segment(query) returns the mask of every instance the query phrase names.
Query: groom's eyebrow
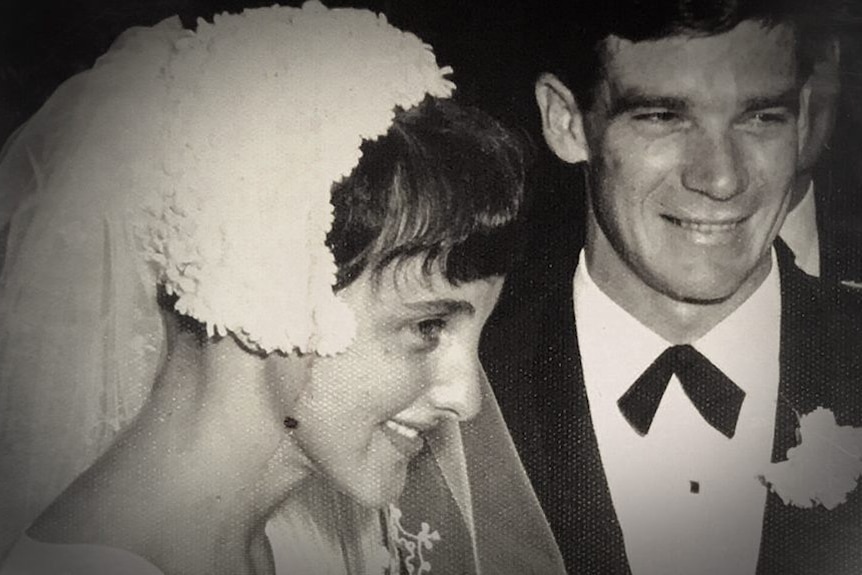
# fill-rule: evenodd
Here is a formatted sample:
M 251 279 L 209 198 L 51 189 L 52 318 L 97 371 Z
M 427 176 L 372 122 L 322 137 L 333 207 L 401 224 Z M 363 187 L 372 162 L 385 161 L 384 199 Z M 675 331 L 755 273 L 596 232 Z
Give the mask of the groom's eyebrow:
M 684 98 L 673 96 L 649 94 L 642 90 L 635 88 L 630 88 L 611 95 L 611 101 L 608 115 L 613 118 L 639 109 L 662 109 L 674 112 L 682 112 L 689 108 L 689 104 Z
M 476 313 L 474 306 L 468 302 L 463 300 L 449 299 L 435 299 L 433 300 L 427 300 L 411 302 L 405 302 L 405 307 L 416 312 L 431 315 L 457 315 L 462 314 L 471 316 Z
M 793 87 L 779 93 L 753 96 L 744 101 L 743 109 L 748 110 L 760 110 L 772 108 L 786 108 L 796 113 L 799 108 L 799 90 Z

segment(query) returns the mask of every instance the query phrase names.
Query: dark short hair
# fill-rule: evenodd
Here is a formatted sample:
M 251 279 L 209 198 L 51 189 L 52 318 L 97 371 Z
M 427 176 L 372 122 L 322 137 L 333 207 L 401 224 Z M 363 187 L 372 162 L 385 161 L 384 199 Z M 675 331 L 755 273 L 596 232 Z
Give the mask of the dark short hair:
M 517 138 L 491 117 L 481 111 L 446 100 L 427 97 L 418 107 L 396 112 L 393 124 L 383 137 L 363 143 L 361 161 L 350 175 L 333 186 L 334 223 L 327 239 L 338 268 L 336 291 L 345 288 L 368 268 L 377 275 L 390 264 L 399 264 L 415 257 L 423 258 L 423 273 L 428 274 L 439 265 L 446 279 L 454 284 L 506 273 L 514 259 L 518 242 L 518 213 L 523 201 L 525 165 L 524 149 Z
M 553 71 L 572 90 L 582 109 L 589 110 L 594 102 L 595 89 L 603 74 L 602 59 L 606 38 L 615 36 L 634 42 L 646 41 L 681 35 L 696 37 L 711 36 L 729 31 L 744 21 L 755 21 L 767 28 L 786 23 L 795 27 L 797 40 L 797 60 L 801 78 L 808 78 L 823 41 L 830 36 L 830 14 L 835 11 L 840 0 L 824 0 L 820 2 L 804 0 L 582 0 L 577 5 L 584 5 L 577 22 L 572 24 L 571 19 L 543 17 L 540 24 L 546 28 L 550 41 L 545 44 Z
M 406 110 L 397 110 L 393 124 L 384 136 L 361 144 L 361 160 L 348 177 L 332 186 L 334 220 L 326 241 L 338 266 L 335 291 L 348 287 L 367 268 L 378 274 L 390 264 L 404 262 L 417 256 L 423 258 L 422 273 L 431 274 L 439 263 L 446 279 L 453 284 L 505 274 L 517 258 L 520 233 L 519 211 L 523 202 L 526 150 L 520 139 L 484 112 L 446 100 L 427 97 L 419 106 Z M 177 295 L 169 294 L 161 284 L 157 290 L 160 307 L 176 316 L 180 330 L 192 334 L 201 346 L 209 339 L 204 324 L 175 310 Z

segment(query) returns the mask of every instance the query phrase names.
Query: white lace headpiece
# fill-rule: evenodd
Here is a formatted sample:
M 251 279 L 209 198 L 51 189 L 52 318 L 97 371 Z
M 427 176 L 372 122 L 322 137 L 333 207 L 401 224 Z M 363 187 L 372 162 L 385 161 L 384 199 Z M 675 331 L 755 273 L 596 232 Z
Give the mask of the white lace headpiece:
M 311 0 L 300 9 L 277 6 L 217 16 L 179 40 L 164 72 L 169 106 L 163 119 L 165 140 L 160 156 L 165 178 L 149 206 L 145 237 L 146 252 L 167 292 L 177 296 L 175 309 L 206 324 L 209 335 L 232 333 L 250 350 L 332 354 L 343 350 L 351 343 L 355 328 L 352 314 L 332 291 L 337 269 L 325 241 L 332 222 L 331 185 L 348 175 L 359 162 L 361 142 L 384 135 L 392 123 L 396 107 L 406 109 L 419 104 L 426 95 L 448 98 L 455 86 L 446 77 L 452 68 L 438 66 L 431 48 L 415 36 L 392 27 L 385 18 L 364 10 L 329 9 Z

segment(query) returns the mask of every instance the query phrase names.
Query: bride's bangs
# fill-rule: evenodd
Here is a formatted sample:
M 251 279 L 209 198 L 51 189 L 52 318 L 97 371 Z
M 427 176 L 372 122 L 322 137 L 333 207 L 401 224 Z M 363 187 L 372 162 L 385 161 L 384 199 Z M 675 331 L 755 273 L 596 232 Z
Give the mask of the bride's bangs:
M 368 267 L 376 274 L 388 266 L 422 257 L 424 274 L 439 268 L 454 283 L 503 274 L 509 267 L 514 252 L 517 217 L 523 200 L 524 154 L 519 141 L 486 113 L 447 101 L 428 98 L 418 107 L 397 113 L 393 125 L 383 138 L 363 145 L 361 161 L 351 175 L 334 187 L 335 222 L 327 239 L 339 269 L 337 290 L 346 287 Z

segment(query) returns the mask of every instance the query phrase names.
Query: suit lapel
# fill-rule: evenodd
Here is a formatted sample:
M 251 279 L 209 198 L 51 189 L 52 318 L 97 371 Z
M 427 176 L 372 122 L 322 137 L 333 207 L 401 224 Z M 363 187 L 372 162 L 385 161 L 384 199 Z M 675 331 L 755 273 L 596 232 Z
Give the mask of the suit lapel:
M 563 342 L 564 348 L 559 350 L 560 364 L 566 370 L 554 380 L 566 387 L 548 395 L 566 397 L 563 417 L 570 422 L 566 435 L 567 441 L 554 442 L 554 438 L 548 438 L 549 448 L 558 447 L 553 460 L 567 465 L 559 465 L 558 472 L 569 479 L 567 501 L 551 501 L 552 509 L 560 510 L 557 523 L 562 531 L 568 528 L 570 545 L 564 555 L 572 573 L 629 573 L 622 533 L 612 502 L 597 443 L 584 383 L 572 302 L 572 290 L 570 289 L 560 316 L 570 318 Z M 545 405 L 545 409 L 560 411 L 561 407 L 549 401 Z M 562 481 L 563 477 L 556 477 L 551 481 Z
M 825 308 L 825 300 L 816 282 L 802 273 L 792 263 L 793 257 L 785 245 L 778 245 L 782 299 L 780 369 L 779 393 L 772 458 L 773 463 L 785 460 L 788 449 L 798 444 L 798 417 L 821 406 L 834 409 L 840 423 L 849 424 L 854 416 L 843 410 L 845 402 L 844 390 L 850 390 L 857 398 L 859 394 L 843 384 L 839 366 L 847 365 L 846 360 L 832 351 L 842 344 L 836 341 L 836 334 L 847 333 L 837 325 Z M 846 503 L 833 510 L 818 507 L 807 509 L 784 504 L 777 494 L 770 492 L 767 499 L 757 572 L 765 575 L 775 573 L 835 573 L 839 560 L 835 550 L 840 554 L 840 538 L 849 536 L 846 525 L 859 525 L 862 497 L 857 493 Z M 841 563 L 845 569 L 851 564 Z
M 628 573 L 622 535 L 612 504 L 599 454 L 584 387 L 574 319 L 570 275 L 568 281 L 552 282 L 538 304 L 524 307 L 525 315 L 507 332 L 527 333 L 521 353 L 504 371 L 492 376 L 501 409 L 532 484 L 554 534 L 569 573 Z
M 805 285 L 793 271 L 792 255 L 783 244 L 777 247 L 780 267 L 782 307 L 781 318 L 780 377 L 772 455 L 772 462 L 783 461 L 788 449 L 797 444 L 798 415 L 812 411 L 805 389 L 804 374 L 811 374 L 813 369 L 803 367 L 811 359 L 805 345 L 804 335 L 812 326 L 803 325 L 806 317 L 815 317 L 808 308 L 812 301 L 812 297 L 805 297 Z M 762 534 L 758 572 L 765 574 L 779 572 L 778 565 L 784 564 L 793 549 L 788 547 L 786 523 L 790 520 L 787 507 L 775 493 L 770 492 L 767 497 Z

